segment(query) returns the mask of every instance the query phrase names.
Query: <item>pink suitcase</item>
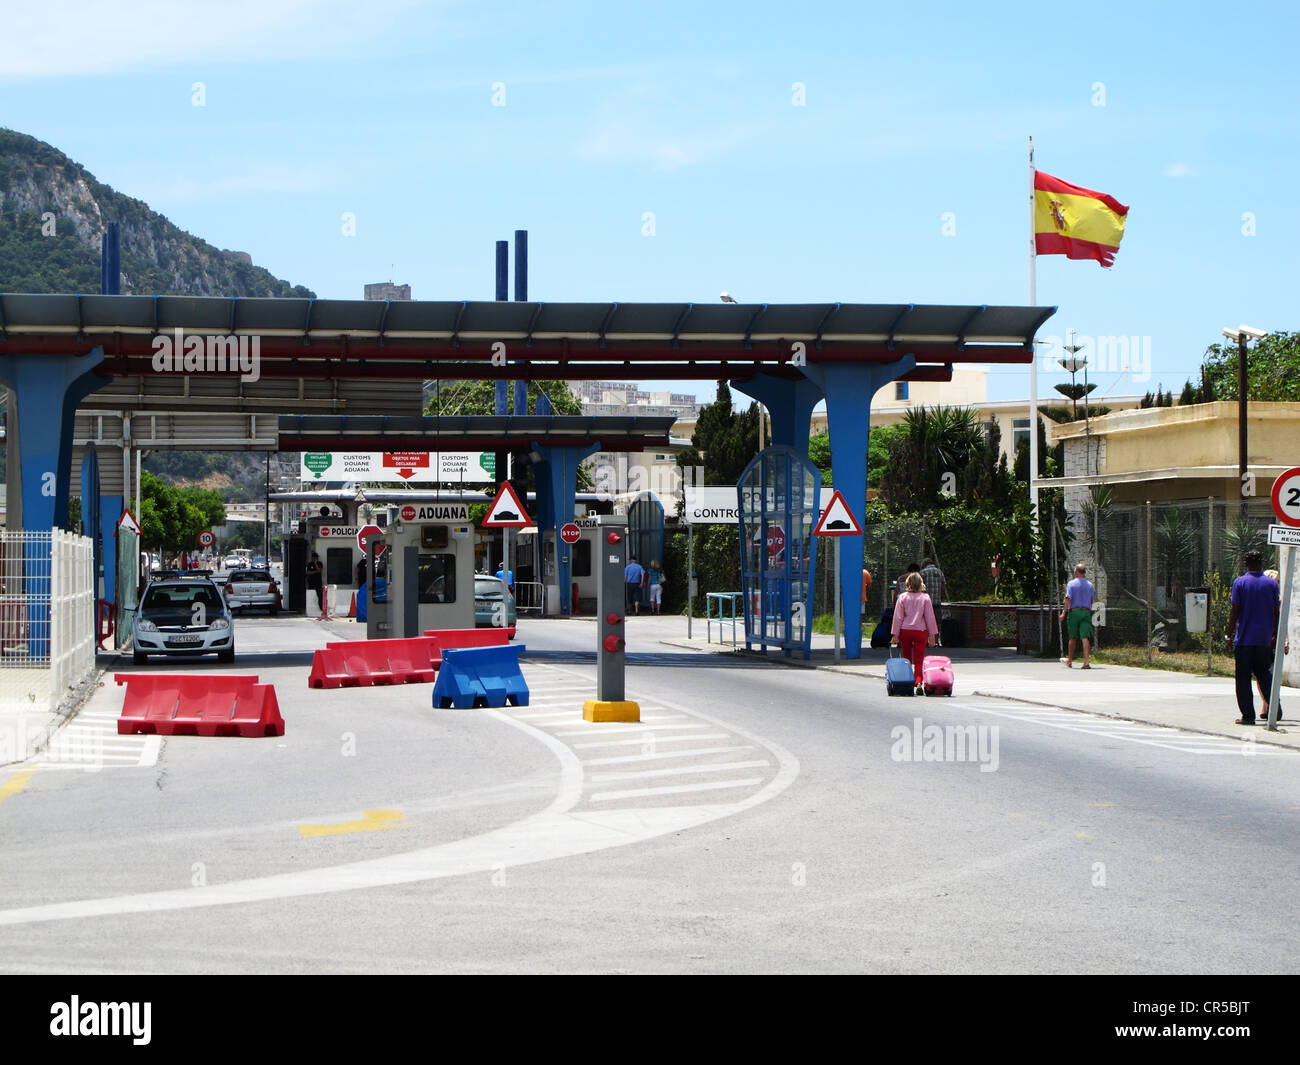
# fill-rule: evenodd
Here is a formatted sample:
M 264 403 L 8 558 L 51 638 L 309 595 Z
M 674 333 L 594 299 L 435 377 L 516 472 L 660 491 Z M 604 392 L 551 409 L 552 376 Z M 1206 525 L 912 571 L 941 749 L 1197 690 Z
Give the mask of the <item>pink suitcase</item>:
M 922 662 L 922 678 L 925 696 L 951 696 L 953 692 L 954 676 L 950 660 L 947 656 L 937 655 L 926 655 Z

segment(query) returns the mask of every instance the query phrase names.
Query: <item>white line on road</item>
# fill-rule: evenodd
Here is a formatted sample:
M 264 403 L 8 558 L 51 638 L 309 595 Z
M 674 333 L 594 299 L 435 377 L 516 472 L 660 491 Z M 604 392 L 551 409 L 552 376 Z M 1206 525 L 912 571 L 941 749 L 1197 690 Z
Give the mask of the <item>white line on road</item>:
M 733 745 L 641 754 L 613 756 L 583 760 L 584 766 L 612 765 L 664 760 L 719 753 L 731 753 L 754 749 L 752 745 Z M 701 737 L 690 737 L 695 740 Z
M 0 926 L 135 913 L 154 913 L 232 904 L 249 905 L 265 901 L 368 889 L 487 872 L 621 846 L 680 831 L 740 813 L 775 797 L 791 785 L 799 773 L 799 761 L 778 745 L 686 707 L 672 706 L 763 747 L 778 761 L 777 773 L 764 784 L 762 779 L 717 783 L 716 788 L 763 785 L 752 794 L 728 803 L 572 811 L 582 794 L 583 769 L 575 752 L 548 734 L 495 709 L 482 713 L 530 734 L 554 753 L 562 766 L 557 798 L 545 811 L 479 836 L 370 860 L 218 884 L 43 905 L 0 911 Z
M 661 796 L 738 788 L 762 784 L 762 778 L 749 778 L 741 780 L 710 782 L 691 785 L 680 785 L 631 789 L 592 794 L 589 801 L 596 802 L 632 798 L 642 798 L 650 796 Z
M 644 747 L 679 742 L 693 742 L 701 740 L 726 739 L 733 738 L 727 733 L 696 733 L 691 735 L 679 736 L 664 736 L 653 734 L 636 739 L 600 741 L 572 744 L 575 750 L 588 749 L 602 747 L 618 747 L 635 746 Z
M 631 728 L 644 730 L 667 731 L 674 731 L 712 728 L 717 726 L 705 724 L 681 724 L 677 725 L 661 724 L 636 724 L 624 722 L 611 722 L 607 723 L 591 723 L 588 728 L 564 732 L 554 733 L 559 737 L 587 736 L 626 732 Z
M 749 769 L 770 766 L 770 762 L 766 760 L 750 760 L 752 761 L 730 762 L 627 772 L 604 772 L 590 775 L 589 780 L 593 783 L 606 783 L 701 773 L 717 772 L 735 769 Z

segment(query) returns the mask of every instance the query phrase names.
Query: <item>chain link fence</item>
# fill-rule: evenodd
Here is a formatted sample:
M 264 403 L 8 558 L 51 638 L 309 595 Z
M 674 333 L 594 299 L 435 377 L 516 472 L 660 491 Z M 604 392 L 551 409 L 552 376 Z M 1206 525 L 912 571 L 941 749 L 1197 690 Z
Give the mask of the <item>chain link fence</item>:
M 1138 504 L 1108 504 L 1096 495 L 1071 516 L 1065 528 L 1054 525 L 1054 574 L 1063 589 L 1075 562 L 1083 561 L 1097 590 L 1099 608 L 1094 612 L 1100 644 L 1144 646 L 1148 640 L 1164 650 L 1207 650 L 1205 635 L 1187 632 L 1186 595 L 1189 589 L 1208 589 L 1209 632 L 1221 641 L 1230 610 L 1231 582 L 1245 570 L 1244 559 L 1249 550 L 1261 551 L 1265 570 L 1278 568 L 1278 549 L 1267 544 L 1267 527 L 1276 520 L 1267 499 Z

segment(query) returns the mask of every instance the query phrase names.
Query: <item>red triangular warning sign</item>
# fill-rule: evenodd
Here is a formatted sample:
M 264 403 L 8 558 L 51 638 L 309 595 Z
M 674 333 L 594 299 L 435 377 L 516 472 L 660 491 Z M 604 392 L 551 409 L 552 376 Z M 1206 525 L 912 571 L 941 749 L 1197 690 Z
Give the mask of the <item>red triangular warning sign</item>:
M 820 518 L 814 530 L 815 536 L 849 536 L 862 535 L 863 530 L 840 493 L 836 489 L 830 502 Z
M 525 508 L 510 483 L 506 480 L 502 485 L 487 514 L 481 523 L 481 527 L 524 527 L 531 524 Z

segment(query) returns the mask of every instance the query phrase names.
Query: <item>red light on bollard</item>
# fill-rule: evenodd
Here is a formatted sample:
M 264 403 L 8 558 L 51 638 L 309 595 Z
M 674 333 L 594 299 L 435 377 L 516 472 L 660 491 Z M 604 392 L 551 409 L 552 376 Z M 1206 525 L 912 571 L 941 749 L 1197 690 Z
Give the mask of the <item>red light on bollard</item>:
M 621 542 L 622 537 L 616 531 L 611 531 L 606 534 L 607 543 L 611 545 L 615 545 Z
M 610 611 L 606 617 L 607 624 L 612 625 L 618 624 L 624 620 L 618 613 Z
M 607 652 L 614 653 L 622 650 L 624 643 L 623 638 L 612 634 L 603 638 L 603 647 Z

